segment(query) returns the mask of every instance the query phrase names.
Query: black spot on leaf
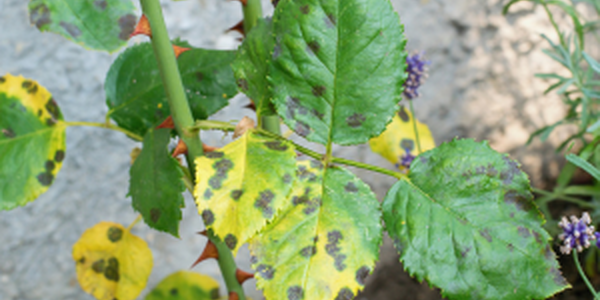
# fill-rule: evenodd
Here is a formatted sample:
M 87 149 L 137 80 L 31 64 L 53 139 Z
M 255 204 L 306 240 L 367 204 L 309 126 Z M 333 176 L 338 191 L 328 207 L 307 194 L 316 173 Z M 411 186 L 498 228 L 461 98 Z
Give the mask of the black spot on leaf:
M 132 14 L 128 14 L 123 16 L 117 21 L 121 30 L 119 34 L 119 39 L 124 40 L 124 41 L 128 40 L 130 36 L 133 32 L 136 24 L 137 22 L 137 18 Z
M 10 128 L 5 128 L 7 129 L 2 129 L 2 131 L 3 135 L 7 138 L 12 138 L 16 137 L 16 133 Z
M 65 156 L 65 152 L 62 150 L 57 150 L 56 154 L 55 152 L 54 160 L 57 162 L 62 162 L 64 160 Z
M 489 163 L 486 169 L 486 175 L 489 177 L 495 177 L 498 173 L 496 169 L 490 164 Z
M 366 277 L 368 276 L 370 272 L 370 268 L 366 266 L 363 266 L 357 270 L 356 275 L 356 280 L 359 284 L 364 286 Z
M 504 201 L 506 204 L 513 205 L 519 210 L 529 211 L 533 209 L 533 205 L 529 197 L 524 196 L 513 190 L 510 190 L 505 193 L 504 197 Z
M 120 277 L 119 272 L 119 264 L 117 259 L 113 257 L 108 260 L 108 265 L 105 270 L 104 273 L 105 278 L 112 281 L 118 282 Z
M 198 72 L 196 73 L 195 73 L 197 81 L 199 81 L 199 82 L 203 80 L 204 78 L 204 74 L 202 72 Z
M 218 286 L 217 288 L 213 288 L 210 292 L 210 299 L 211 299 L 215 300 L 220 298 L 220 294 Z
M 263 143 L 270 149 L 276 151 L 285 151 L 289 148 L 288 145 L 287 145 L 281 141 L 277 140 L 278 141 L 270 141 Z
M 536 243 L 540 244 L 544 243 L 543 242 L 541 235 L 537 232 L 533 230 L 530 232 L 532 232 L 536 241 Z
M 237 237 L 230 233 L 226 235 L 224 241 L 228 248 L 232 250 L 236 248 L 237 242 L 238 242 Z
M 324 19 L 325 24 L 327 28 L 331 28 L 335 27 L 337 22 L 335 16 L 332 14 L 328 14 Z
M 314 86 L 312 89 L 312 94 L 317 97 L 319 97 L 323 95 L 325 93 L 326 89 L 325 87 L 321 85 L 322 86 Z
M 313 246 L 308 246 L 301 249 L 300 254 L 304 257 L 308 258 L 314 256 L 316 253 L 317 249 L 315 245 L 311 245 Z
M 207 152 L 205 153 L 205 157 L 212 159 L 222 158 L 224 156 L 224 152 L 214 151 L 212 152 Z
M 105 0 L 97 0 L 95 1 L 94 2 L 94 6 L 95 6 L 101 10 L 105 10 L 107 6 L 107 1 Z
M 215 219 L 213 212 L 209 209 L 204 209 L 201 215 L 206 226 L 209 226 L 213 224 Z
M 492 242 L 492 238 L 490 234 L 489 233 L 488 229 L 484 229 L 479 231 L 480 235 L 489 242 L 491 243 Z
M 64 22 L 65 21 L 61 21 L 59 24 L 66 32 L 74 38 L 76 38 L 80 36 L 81 35 L 81 31 L 76 25 Z
M 467 254 L 470 252 L 471 248 L 472 247 L 466 247 L 465 249 L 461 251 L 461 257 L 463 257 L 463 258 L 467 256 Z
M 555 258 L 555 254 L 554 253 L 551 249 L 549 245 L 546 245 L 544 251 L 544 257 L 548 260 L 553 260 Z
M 285 174 L 282 179 L 282 180 L 284 184 L 288 184 L 292 182 L 292 176 L 289 174 Z
M 171 296 L 176 296 L 178 295 L 178 291 L 177 288 L 172 288 L 169 293 L 170 293 Z
M 296 133 L 301 136 L 304 137 L 308 136 L 310 133 L 310 127 L 306 124 L 301 121 L 297 121 L 296 123 L 295 130 Z
M 269 280 L 273 278 L 275 271 L 271 266 L 264 264 L 260 264 L 256 269 L 262 278 Z
M 226 173 L 233 168 L 233 163 L 231 160 L 227 159 L 223 159 L 218 161 L 213 165 L 213 168 L 220 174 L 224 174 Z
M 517 230 L 518 230 L 519 235 L 524 238 L 527 238 L 531 236 L 530 230 L 526 228 L 521 226 L 518 226 Z
M 510 242 L 507 246 L 507 250 L 510 252 L 513 252 L 514 248 L 514 247 Z
M 338 294 L 335 299 L 336 300 L 350 300 L 354 298 L 354 296 L 353 292 L 349 288 L 345 287 L 341 289 L 340 290 Z
M 161 211 L 157 208 L 152 208 L 150 211 L 150 218 L 153 223 L 156 223 L 159 219 L 161 215 Z
M 550 271 L 553 277 L 553 281 L 556 282 L 554 283 L 560 286 L 564 286 L 568 284 L 562 275 L 562 274 L 559 270 L 554 267 L 552 267 Z
M 304 293 L 302 287 L 296 285 L 288 288 L 287 292 L 287 296 L 288 300 L 299 300 L 304 299 Z
M 5 77 L 1 76 L 0 77 L 0 84 L 2 84 L 6 82 L 6 81 Z
M 231 198 L 236 201 L 239 200 L 243 193 L 243 190 L 239 189 L 238 189 L 231 191 Z
M 248 87 L 249 88 L 247 80 L 243 78 L 241 78 L 236 81 L 237 85 L 241 90 L 245 92 L 248 91 Z
M 324 116 L 324 114 L 315 109 L 312 109 L 311 112 L 314 116 L 321 120 L 323 120 Z
M 55 167 L 55 163 L 51 160 L 47 160 L 49 161 L 46 161 L 45 166 L 46 171 L 49 172 L 53 171 Z
M 52 97 L 45 105 L 45 107 L 48 112 L 52 117 L 55 120 L 59 119 L 60 113 L 58 106 Z
M 400 147 L 405 150 L 411 151 L 414 150 L 415 146 L 415 142 L 411 139 L 403 138 L 400 143 Z
M 123 231 L 122 229 L 118 227 L 113 226 L 109 228 L 107 232 L 107 237 L 110 241 L 114 243 L 120 241 L 122 237 L 123 233 Z
M 354 193 L 358 192 L 358 189 L 356 185 L 352 182 L 348 182 L 346 186 L 344 188 L 346 192 L 349 192 Z
M 209 200 L 213 195 L 213 193 L 211 189 L 209 188 L 207 188 L 204 193 L 203 196 L 204 199 Z M 220 181 L 219 183 L 219 188 L 220 186 Z M 210 182 L 209 183 L 210 185 Z
M 262 213 L 264 218 L 270 218 L 272 217 L 274 212 L 271 206 L 270 207 L 272 200 L 273 200 L 275 195 L 271 192 L 273 191 L 267 189 L 261 192 L 260 191 L 259 197 L 255 200 L 254 207 L 258 208 Z
M 51 23 L 51 17 L 49 9 L 45 4 L 40 4 L 32 9 L 30 13 L 30 22 L 35 25 L 38 29 L 42 29 L 42 27 Z
M 272 55 L 272 59 L 275 60 L 281 55 L 281 45 L 280 43 L 276 43 L 274 47 Z
M 48 172 L 44 172 L 46 173 L 41 173 L 36 177 L 40 184 L 44 186 L 49 186 L 52 184 L 54 177 L 54 175 Z
M 105 260 L 103 259 L 101 259 L 94 262 L 91 267 L 93 271 L 97 273 L 101 273 L 104 272 L 105 266 Z
M 308 42 L 307 47 L 309 48 L 306 50 L 310 50 L 313 54 L 317 54 L 319 51 L 321 46 L 320 45 L 317 41 L 310 41 L 312 42 Z
M 404 106 L 401 106 L 399 112 L 398 110 L 398 115 L 403 122 L 409 122 L 410 120 L 410 118 Z
M 339 231 L 336 230 L 329 232 L 327 236 L 328 242 L 325 247 L 327 254 L 334 258 L 334 265 L 336 269 L 341 272 L 346 268 L 344 261 L 347 255 L 341 254 L 341 250 L 339 246 L 341 238 L 342 240 L 344 235 Z
M 347 118 L 346 117 L 346 121 L 349 126 L 353 128 L 360 127 L 362 124 L 366 119 L 364 115 L 357 113 L 355 113 Z
M 25 80 L 22 84 L 22 86 L 26 91 L 29 94 L 33 94 L 37 93 L 38 89 L 38 85 L 34 82 L 27 80 Z
M 300 11 L 304 14 L 308 14 L 310 12 L 310 8 L 309 5 L 304 5 L 300 7 Z
M 82 256 L 78 261 L 77 259 L 77 263 L 82 264 L 84 264 L 86 260 L 84 256 Z

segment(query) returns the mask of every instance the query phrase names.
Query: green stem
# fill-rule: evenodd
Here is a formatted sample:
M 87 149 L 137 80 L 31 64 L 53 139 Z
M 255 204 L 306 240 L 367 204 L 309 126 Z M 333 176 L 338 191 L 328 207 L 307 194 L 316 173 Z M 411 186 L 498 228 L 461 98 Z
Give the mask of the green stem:
M 247 35 L 251 30 L 257 23 L 258 19 L 262 17 L 262 8 L 260 0 L 246 0 L 246 4 L 242 0 L 242 7 L 244 18 L 244 30 Z
M 541 203 L 546 203 L 551 201 L 554 200 L 559 200 L 572 203 L 581 206 L 581 207 L 592 208 L 595 206 L 592 204 L 576 198 L 564 195 L 562 192 L 550 192 L 540 189 L 536 188 L 532 188 L 532 192 L 546 196 L 546 198 L 542 201 L 537 201 Z
M 416 142 L 419 155 L 421 153 L 422 153 L 421 145 L 419 137 L 419 134 L 417 129 L 416 118 L 415 112 L 413 106 L 413 102 L 412 100 L 408 100 L 410 109 L 412 116 L 413 129 L 415 133 Z
M 593 286 L 583 271 L 579 261 L 578 254 L 576 249 L 573 249 L 572 254 L 573 252 L 574 261 L 580 275 L 586 284 L 588 288 L 594 297 L 595 300 L 600 299 L 598 294 L 595 290 Z
M 97 127 L 102 128 L 109 129 L 121 132 L 125 134 L 131 138 L 138 141 L 142 141 L 143 139 L 144 138 L 134 133 L 115 125 L 108 123 L 86 122 L 81 121 L 69 122 L 66 121 L 64 122 L 66 126 L 80 126 Z
M 176 59 L 167 31 L 162 15 L 162 11 L 159 0 L 140 0 L 143 12 L 148 19 L 152 32 L 152 36 L 151 40 L 169 105 L 171 113 L 177 132 L 188 148 L 188 153 L 186 156 L 191 172 L 192 179 L 196 171 L 195 158 L 203 155 L 203 148 L 198 131 L 188 129 L 194 125 L 194 120 L 186 97 Z M 228 291 L 237 293 L 240 300 L 245 300 L 246 298 L 243 290 L 235 275 L 237 268 L 232 254 L 228 247 L 214 235 L 208 236 L 218 249 L 219 256 L 218 263 L 227 287 Z
M 559 29 L 557 24 L 553 16 L 548 7 L 548 4 L 544 1 L 546 0 L 542 0 L 541 2 L 547 14 L 549 19 L 557 34 L 560 40 L 561 45 L 566 49 L 567 47 L 567 45 L 562 34 Z
M 280 124 L 280 120 L 278 115 L 270 115 L 266 116 L 261 116 L 261 120 L 262 120 L 261 124 L 261 128 L 272 133 L 279 135 L 281 135 Z

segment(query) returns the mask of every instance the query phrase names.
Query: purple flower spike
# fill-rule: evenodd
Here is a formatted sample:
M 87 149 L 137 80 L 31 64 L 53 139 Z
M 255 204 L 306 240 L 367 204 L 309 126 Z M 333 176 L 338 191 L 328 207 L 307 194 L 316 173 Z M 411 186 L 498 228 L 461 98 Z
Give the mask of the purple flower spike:
M 403 96 L 407 99 L 411 100 L 420 96 L 418 89 L 424 82 L 427 77 L 426 71 L 428 70 L 426 66 L 430 64 L 430 61 L 425 60 L 422 53 L 417 53 L 412 55 L 407 56 L 406 60 L 408 77 L 404 84 L 404 89 Z
M 563 217 L 559 223 L 559 226 L 563 229 L 563 233 L 559 235 L 559 239 L 564 242 L 560 249 L 563 254 L 569 254 L 574 248 L 579 252 L 587 248 L 591 245 L 590 240 L 598 240 L 600 233 L 594 231 L 594 226 L 591 226 L 591 220 L 590 215 L 585 211 L 580 219 L 574 216 L 570 216 L 570 221 L 568 221 L 566 217 Z M 595 245 L 599 245 L 597 241 Z

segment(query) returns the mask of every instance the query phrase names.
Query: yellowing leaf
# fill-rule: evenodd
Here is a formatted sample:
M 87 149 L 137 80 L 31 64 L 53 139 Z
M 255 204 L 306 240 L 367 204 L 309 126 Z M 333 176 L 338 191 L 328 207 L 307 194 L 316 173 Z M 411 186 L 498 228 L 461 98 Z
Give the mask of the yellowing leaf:
M 18 76 L 6 75 L 0 77 L 0 210 L 11 209 L 30 202 L 46 191 L 52 183 L 61 167 L 65 156 L 65 124 L 60 110 L 49 92 L 43 87 L 34 81 Z
M 188 271 L 178 271 L 165 278 L 146 296 L 145 300 L 170 300 L 183 299 L 208 300 L 219 299 L 219 286 L 217 281 L 208 276 Z
M 152 269 L 153 263 L 152 254 L 145 241 L 132 234 L 120 224 L 109 222 L 101 222 L 93 227 L 86 230 L 78 241 L 74 244 L 72 256 L 76 263 L 77 278 L 83 290 L 100 300 L 134 300 L 145 286 Z
M 382 237 L 381 214 L 376 197 L 367 185 L 347 170 L 337 167 L 329 167 L 325 169 L 321 163 L 316 161 L 304 161 L 298 163 L 297 180 L 285 208 L 266 228 L 249 242 L 250 249 L 253 256 L 253 267 L 256 271 L 257 286 L 264 291 L 265 298 L 269 300 L 290 299 L 346 300 L 353 299 L 365 283 L 365 278 L 373 269 L 378 256 Z
M 414 156 L 431 149 L 435 148 L 435 143 L 428 126 L 415 119 L 420 143 L 421 152 L 419 152 L 419 148 L 416 141 L 416 136 L 413 123 L 413 115 L 402 106 L 399 111 L 393 118 L 391 122 L 383 133 L 377 137 L 371 139 L 369 142 L 372 151 L 379 154 L 389 161 L 395 164 L 401 169 L 404 167 L 398 164 L 401 157 L 407 154 L 406 149 L 410 149 L 410 154 Z
M 203 218 L 206 226 L 210 228 L 236 253 L 240 246 L 266 225 L 283 206 L 295 178 L 295 155 L 294 147 L 289 143 L 264 137 L 254 133 L 250 130 L 240 138 L 224 147 L 220 151 L 208 152 L 202 157 L 196 158 L 197 170 L 197 181 L 194 194 L 199 213 Z

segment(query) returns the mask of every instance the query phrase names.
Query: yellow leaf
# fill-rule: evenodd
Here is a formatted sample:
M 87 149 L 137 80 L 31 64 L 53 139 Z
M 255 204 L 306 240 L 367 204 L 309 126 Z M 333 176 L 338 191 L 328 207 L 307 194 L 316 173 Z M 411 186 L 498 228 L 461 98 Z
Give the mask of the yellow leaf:
M 435 144 L 434 140 L 428 126 L 415 119 L 420 145 L 420 152 L 416 140 L 416 136 L 413 121 L 413 115 L 407 110 L 401 106 L 400 110 L 393 118 L 391 123 L 387 127 L 385 131 L 379 136 L 371 139 L 369 142 L 372 151 L 379 154 L 389 161 L 397 165 L 402 170 L 405 168 L 398 163 L 401 158 L 407 154 L 406 149 L 410 150 L 409 154 L 416 156 L 421 153 L 434 148 Z
M 152 254 L 145 241 L 132 234 L 120 224 L 108 222 L 100 222 L 83 233 L 81 237 L 74 245 L 72 254 L 76 264 L 77 278 L 83 290 L 100 300 L 131 300 L 136 298 L 144 287 L 151 272 L 153 263 Z
M 188 271 L 178 271 L 166 277 L 146 296 L 145 300 L 157 300 L 180 299 L 208 300 L 219 299 L 219 285 L 217 281 L 208 276 Z

